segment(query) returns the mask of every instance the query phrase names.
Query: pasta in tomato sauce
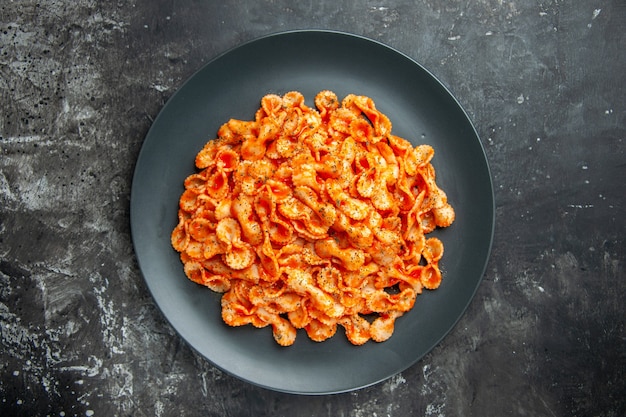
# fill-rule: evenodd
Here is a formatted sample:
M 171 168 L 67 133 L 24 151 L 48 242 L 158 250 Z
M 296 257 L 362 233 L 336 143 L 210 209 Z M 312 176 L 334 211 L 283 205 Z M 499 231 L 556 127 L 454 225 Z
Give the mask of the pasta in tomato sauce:
M 221 294 L 222 318 L 230 326 L 252 325 L 259 328 L 271 326 L 277 344 L 288 346 L 295 342 L 297 329 L 303 329 L 311 340 L 320 342 L 332 337 L 340 326 L 352 344 L 361 345 L 370 340 L 383 342 L 393 335 L 395 320 L 413 308 L 416 298 L 424 289 L 433 290 L 439 287 L 442 277 L 439 266 L 444 250 L 441 240 L 427 235 L 437 227 L 448 227 L 454 222 L 455 213 L 444 191 L 437 186 L 432 161 L 435 152 L 430 145 L 412 146 L 410 142 L 392 134 L 391 120 L 377 109 L 372 98 L 350 94 L 340 102 L 333 91 L 322 91 L 315 96 L 315 108 L 307 106 L 301 92 L 290 92 L 282 96 L 271 94 L 264 96 L 253 121 L 231 119 L 219 128 L 216 139 L 208 142 L 195 158 L 196 172 L 186 178 L 179 202 L 178 223 L 171 234 L 171 244 L 180 255 L 186 277 Z

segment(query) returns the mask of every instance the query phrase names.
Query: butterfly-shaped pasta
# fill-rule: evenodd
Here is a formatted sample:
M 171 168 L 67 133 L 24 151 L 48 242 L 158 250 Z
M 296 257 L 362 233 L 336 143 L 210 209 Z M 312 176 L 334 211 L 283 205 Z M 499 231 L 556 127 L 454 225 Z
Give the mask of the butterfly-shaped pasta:
M 230 326 L 252 325 L 260 328 L 269 326 L 277 343 L 285 347 L 294 344 L 299 328 L 312 340 L 320 342 L 334 336 L 338 328 L 343 328 L 350 343 L 361 345 L 370 340 L 382 343 L 393 335 L 396 320 L 411 310 L 423 288 L 431 290 L 440 287 L 442 276 L 439 265 L 445 250 L 440 239 L 426 236 L 437 227 L 448 227 L 455 221 L 455 213 L 444 191 L 436 184 L 433 164 L 434 149 L 426 144 L 413 147 L 410 142 L 393 134 L 390 119 L 378 110 L 370 97 L 349 94 L 340 102 L 334 92 L 325 90 L 315 96 L 315 108 L 307 106 L 301 92 L 265 95 L 252 121 L 231 119 L 219 128 L 216 139 L 208 142 L 195 156 L 197 172 L 187 176 L 179 202 L 178 221 L 171 234 L 171 246 L 179 252 L 186 276 L 192 281 L 222 294 L 222 319 Z

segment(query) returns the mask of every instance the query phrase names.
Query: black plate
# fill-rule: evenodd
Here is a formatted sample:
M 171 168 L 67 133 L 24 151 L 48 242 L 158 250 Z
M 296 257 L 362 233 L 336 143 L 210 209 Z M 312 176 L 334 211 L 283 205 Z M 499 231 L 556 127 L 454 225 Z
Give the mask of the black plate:
M 216 58 L 191 77 L 166 104 L 153 124 L 144 142 L 135 169 L 131 197 L 131 224 L 133 241 L 140 268 L 154 299 L 170 323 L 190 345 L 217 367 L 248 382 L 277 391 L 304 394 L 324 394 L 350 391 L 380 382 L 412 365 L 433 348 L 449 332 L 468 306 L 482 278 L 491 248 L 494 223 L 494 201 L 490 172 L 480 140 L 467 115 L 452 95 L 434 76 L 408 57 L 380 43 L 357 36 L 328 31 L 298 31 L 271 35 L 242 45 Z M 446 192 L 458 215 L 452 227 L 434 232 L 445 244 L 445 254 L 441 264 L 444 276 L 440 289 L 418 296 L 414 309 L 397 321 L 394 336 L 384 343 L 369 342 L 360 348 L 350 345 L 341 330 L 328 342 L 312 343 L 304 333 L 299 333 L 295 344 L 287 349 L 274 343 L 270 328 L 258 329 L 248 326 L 234 329 L 223 324 L 220 313 L 220 295 L 193 283 L 185 277 L 178 255 L 170 246 L 170 234 L 177 222 L 178 200 L 183 190 L 183 179 L 194 171 L 194 157 L 207 141 L 214 138 L 219 127 L 230 118 L 252 119 L 262 96 L 268 93 L 282 94 L 294 90 L 302 92 L 310 106 L 316 93 L 324 89 L 334 90 L 340 98 L 350 93 L 369 96 L 393 123 L 393 133 L 413 142 L 431 144 L 435 149 L 434 164 L 438 183 Z

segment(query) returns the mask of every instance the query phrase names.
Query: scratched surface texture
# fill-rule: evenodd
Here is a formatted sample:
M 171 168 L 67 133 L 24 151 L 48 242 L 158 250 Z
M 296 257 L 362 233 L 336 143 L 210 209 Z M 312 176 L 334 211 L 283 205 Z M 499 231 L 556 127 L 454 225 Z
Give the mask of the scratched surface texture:
M 0 2 L 0 416 L 430 416 L 579 416 L 620 417 L 626 415 L 625 245 L 626 147 L 626 3 L 621 0 L 526 1 L 392 0 L 386 2 L 337 0 L 307 1 L 175 1 L 171 0 L 99 1 L 14 0 Z M 279 30 L 321 28 L 347 31 L 377 39 L 409 55 L 437 75 L 459 99 L 476 125 L 491 165 L 496 196 L 496 228 L 493 252 L 484 279 L 467 312 L 445 340 L 415 366 L 376 386 L 351 393 L 317 397 L 300 397 L 267 391 L 242 382 L 218 370 L 194 353 L 166 322 L 147 291 L 134 257 L 129 228 L 129 196 L 134 165 L 143 139 L 160 109 L 182 83 L 212 57 L 245 41 Z

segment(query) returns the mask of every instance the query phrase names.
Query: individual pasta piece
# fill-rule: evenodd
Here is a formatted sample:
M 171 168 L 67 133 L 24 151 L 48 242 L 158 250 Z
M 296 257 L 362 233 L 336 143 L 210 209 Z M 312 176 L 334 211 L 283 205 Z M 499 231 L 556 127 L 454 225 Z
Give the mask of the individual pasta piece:
M 217 236 L 213 233 L 208 236 L 203 242 L 202 251 L 202 257 L 205 259 L 210 259 L 217 255 L 225 254 L 226 250 L 225 246 L 220 241 Z
M 339 101 L 337 96 L 333 91 L 325 90 L 318 93 L 315 97 L 314 101 L 316 106 L 320 113 L 321 119 L 327 119 L 329 115 L 339 107 Z
M 293 191 L 292 188 L 283 182 L 271 179 L 268 179 L 265 183 L 265 187 L 272 196 L 274 200 L 278 203 L 284 201 L 291 196 Z
M 215 156 L 221 147 L 223 141 L 218 139 L 214 140 L 208 141 L 200 152 L 196 155 L 195 159 L 195 163 L 196 167 L 200 169 L 204 169 L 215 164 Z
M 377 172 L 377 170 L 373 168 L 370 168 L 365 171 L 359 174 L 356 185 L 357 190 L 360 196 L 366 198 L 371 198 L 377 192 L 379 184 Z
M 191 261 L 191 260 L 184 263 L 184 271 L 186 276 L 192 281 L 199 284 L 204 285 L 204 281 L 203 274 L 205 271 L 201 263 L 197 261 Z
M 437 289 L 441 283 L 441 273 L 437 263 L 432 263 L 422 268 L 421 273 L 421 281 L 424 287 L 431 290 Z
M 304 186 L 297 186 L 293 192 L 294 196 L 310 208 L 316 215 L 326 229 L 335 223 L 337 217 L 335 208 L 332 204 L 321 201 L 318 195 L 311 188 Z
M 277 314 L 270 312 L 266 309 L 262 307 L 257 309 L 256 314 L 260 319 L 272 326 L 274 340 L 281 346 L 289 346 L 294 343 L 297 335 L 295 327 L 286 319 Z
M 281 291 L 276 292 L 266 285 L 256 285 L 251 287 L 248 293 L 248 299 L 253 305 L 263 307 L 269 312 L 276 314 L 284 314 L 297 310 L 302 301 L 302 296 L 293 292 L 286 292 L 284 286 Z
M 192 213 L 198 208 L 201 203 L 200 196 L 202 195 L 202 191 L 194 188 L 189 188 L 184 191 L 179 200 L 179 206 L 180 210 L 188 213 Z
M 317 193 L 321 192 L 323 186 L 322 181 L 318 181 L 318 174 L 315 167 L 312 163 L 303 163 L 298 165 L 299 169 L 295 170 L 292 177 L 292 183 L 296 186 L 305 186 L 316 191 Z
M 357 314 L 349 316 L 344 316 L 339 320 L 339 324 L 344 327 L 346 336 L 351 343 L 355 345 L 363 345 L 371 338 L 370 331 L 370 323 L 364 318 Z
M 254 262 L 255 258 L 255 252 L 245 243 L 240 246 L 233 246 L 227 253 L 223 254 L 224 261 L 228 266 L 234 270 L 239 270 L 244 269 L 248 267 Z
M 354 112 L 363 114 L 373 126 L 375 131 L 374 143 L 386 137 L 391 133 L 391 123 L 387 116 L 377 110 L 373 100 L 369 97 L 351 94 L 346 96 L 342 102 L 342 107 L 351 109 Z
M 379 342 L 383 342 L 389 339 L 392 335 L 394 331 L 395 324 L 395 320 L 399 317 L 401 317 L 404 313 L 400 311 L 394 310 L 387 313 L 381 315 L 374 320 L 371 324 L 370 329 L 370 334 L 373 341 Z
M 344 308 L 344 315 L 353 315 L 361 312 L 366 306 L 366 301 L 359 290 L 355 288 L 345 287 L 340 289 L 339 295 L 339 299 L 341 304 Z
M 349 127 L 349 131 L 351 136 L 358 142 L 367 144 L 373 142 L 375 133 L 373 127 L 367 120 L 360 118 L 355 118 L 350 122 Z
M 285 268 L 284 272 L 287 277 L 287 283 L 290 289 L 298 293 L 309 297 L 313 306 L 331 317 L 340 317 L 343 313 L 343 306 L 337 302 L 336 302 L 334 298 L 316 286 L 312 275 L 308 272 L 303 270 L 290 268 Z
M 415 291 L 409 287 L 396 294 L 390 294 L 383 290 L 377 290 L 370 293 L 366 298 L 366 302 L 367 308 L 373 312 L 382 313 L 395 310 L 405 312 L 410 310 L 413 306 L 415 301 L 416 295 Z
M 379 264 L 373 261 L 370 261 L 365 264 L 356 271 L 346 271 L 342 272 L 342 286 L 361 291 L 365 285 L 369 277 L 373 276 L 382 268 Z
M 245 298 L 238 297 L 236 291 L 228 291 L 222 296 L 221 303 L 222 310 L 221 311 L 222 318 L 225 323 L 230 326 L 241 326 L 251 324 L 258 328 L 266 326 L 268 324 L 256 316 L 256 307 L 249 304 Z
M 276 117 L 282 111 L 283 105 L 283 100 L 281 96 L 274 94 L 266 94 L 261 100 L 261 108 L 263 111 L 263 116 L 267 117 L 268 116 L 272 116 Z
M 313 240 L 324 237 L 328 230 L 329 226 L 315 211 L 305 204 L 299 199 L 295 197 L 291 197 L 278 205 L 278 212 L 285 217 L 290 220 L 293 227 L 301 235 Z
M 254 246 L 260 244 L 263 239 L 263 229 L 260 223 L 256 220 L 256 216 L 253 210 L 253 198 L 244 194 L 240 194 L 234 200 L 231 206 L 231 210 L 241 227 L 243 239 L 248 243 Z
M 327 239 L 322 239 L 315 242 L 315 250 L 318 255 L 323 258 L 332 258 L 348 271 L 355 271 L 362 267 L 365 262 L 365 254 L 362 250 L 353 248 L 340 248 L 336 241 L 332 238 L 325 238 Z
M 436 226 L 435 218 L 432 208 L 419 215 L 419 219 L 420 227 L 422 235 L 426 235 L 430 233 L 435 230 Z
M 184 184 L 185 189 L 192 189 L 199 193 L 201 193 L 205 190 L 207 177 L 207 174 L 213 171 L 210 169 L 204 169 L 202 172 L 195 174 L 190 175 L 185 179 Z
M 258 135 L 259 131 L 258 132 L 259 127 L 257 121 L 246 121 L 235 119 L 231 119 L 226 123 L 229 133 L 227 136 L 223 130 L 218 131 L 218 136 L 224 139 L 228 139 L 225 144 L 230 145 L 238 144 L 240 142 L 244 139 L 248 139 L 254 136 Z M 231 135 L 235 139 L 230 139 Z
M 341 273 L 338 269 L 332 266 L 327 266 L 320 269 L 315 276 L 317 285 L 324 291 L 330 294 L 338 293 L 339 289 L 339 284 L 342 278 Z
M 184 271 L 187 277 L 192 281 L 201 285 L 208 287 L 212 290 L 219 293 L 224 293 L 230 290 L 231 286 L 231 282 L 228 278 L 218 274 L 213 274 L 206 270 L 201 262 L 193 261 L 187 261 L 184 266 Z
M 217 200 L 221 200 L 225 198 L 229 193 L 229 177 L 227 173 L 221 170 L 217 170 L 207 179 L 206 188 L 206 192 L 208 196 L 212 198 Z
M 433 213 L 435 224 L 439 227 L 448 227 L 454 222 L 455 218 L 455 212 L 452 206 L 446 202 L 441 207 L 437 207 L 433 209 Z
M 176 226 L 173 230 L 170 238 L 172 247 L 178 252 L 184 252 L 190 240 L 190 236 L 187 232 L 187 224 L 188 218 L 182 210 L 179 210 L 178 215 L 179 220 Z
M 216 166 L 220 171 L 225 172 L 230 172 L 234 171 L 237 167 L 240 159 L 239 155 L 235 150 L 231 148 L 226 147 L 219 150 L 215 155 L 215 162 Z
M 353 117 L 353 113 L 349 110 L 342 107 L 332 112 L 329 119 L 328 127 L 332 129 L 332 133 L 335 133 L 334 137 L 343 139 L 350 135 L 350 124 L 354 118 Z
M 314 341 L 321 342 L 326 340 L 332 337 L 336 333 L 337 327 L 337 323 L 327 324 L 323 323 L 317 319 L 313 319 L 304 327 L 309 338 Z
M 387 177 L 383 175 L 378 175 L 375 182 L 375 188 L 376 192 L 372 196 L 370 200 L 372 204 L 377 210 L 382 211 L 389 211 L 397 209 L 397 203 L 392 194 L 389 190 L 388 186 Z
M 428 263 L 435 263 L 439 261 L 443 257 L 444 247 L 442 241 L 435 237 L 426 239 L 424 247 L 422 251 L 424 257 Z
M 434 155 L 434 149 L 429 145 L 420 145 L 412 149 L 412 151 L 406 153 L 404 159 L 404 164 L 407 174 L 412 176 L 416 175 L 419 169 L 425 166 L 430 162 Z
M 255 259 L 255 253 L 249 244 L 241 240 L 241 228 L 239 222 L 232 218 L 226 218 L 221 220 L 216 227 L 216 235 L 219 240 L 226 248 L 223 258 L 225 263 L 231 268 L 237 270 L 243 269 L 249 267 Z
M 300 304 L 295 310 L 288 312 L 287 316 L 289 320 L 296 329 L 303 329 L 313 320 L 309 313 L 308 303 L 309 303 L 307 299 L 302 299 Z
M 345 233 L 351 245 L 356 248 L 366 250 L 372 246 L 374 239 L 374 233 L 371 228 L 367 223 L 354 221 L 347 216 L 342 212 L 337 212 L 337 218 L 333 227 L 334 230 Z
M 334 202 L 335 206 L 346 214 L 346 215 L 355 220 L 362 220 L 366 218 L 370 211 L 370 206 L 368 202 L 352 197 L 343 189 L 339 183 L 333 180 L 328 180 L 326 183 L 326 190 L 332 202 Z
M 265 233 L 263 244 L 256 247 L 256 252 L 261 266 L 265 272 L 267 277 L 266 280 L 270 282 L 274 282 L 280 279 L 281 273 L 281 269 L 277 260 L 277 255 L 273 247 L 269 237 L 269 233 Z
M 215 223 L 206 218 L 200 217 L 196 217 L 188 223 L 188 232 L 191 237 L 199 242 L 203 242 L 209 238 L 209 236 L 214 235 L 214 231 L 216 226 Z
M 254 161 L 259 160 L 264 156 L 267 149 L 268 143 L 275 139 L 280 134 L 280 123 L 271 118 L 263 118 L 259 127 L 259 135 L 248 137 L 247 140 L 242 143 L 241 150 L 242 159 Z

